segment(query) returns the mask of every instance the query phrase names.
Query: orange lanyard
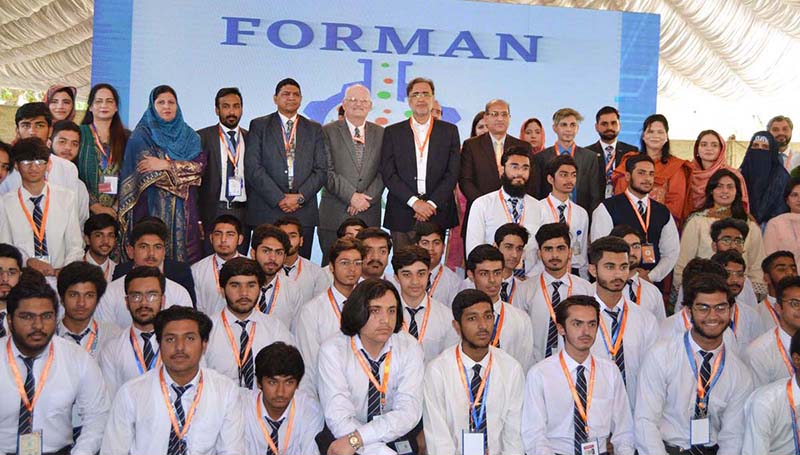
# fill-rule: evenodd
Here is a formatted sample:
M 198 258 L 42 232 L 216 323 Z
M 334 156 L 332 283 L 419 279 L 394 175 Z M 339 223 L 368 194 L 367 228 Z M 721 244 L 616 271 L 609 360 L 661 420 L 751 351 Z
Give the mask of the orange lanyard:
M 556 210 L 556 208 L 553 204 L 551 198 L 548 196 L 546 199 L 549 206 L 551 212 L 553 216 L 554 222 L 559 222 L 559 216 Z M 568 214 L 566 219 L 566 223 L 569 227 L 571 224 L 572 206 L 568 200 L 563 204 L 567 205 L 567 210 Z
M 734 336 L 737 336 L 737 334 L 739 326 L 738 322 L 739 320 L 739 314 L 738 305 L 734 303 L 733 307 L 734 311 L 733 318 L 733 328 Z
M 351 337 L 351 348 L 362 369 L 372 383 L 376 390 L 380 392 L 381 396 L 381 409 L 385 406 L 390 373 L 390 366 L 392 353 L 391 350 L 386 355 L 383 368 L 383 376 L 382 381 L 379 382 L 372 373 L 371 369 L 367 364 L 362 354 L 358 352 L 355 344 L 354 337 Z
M 262 418 L 262 395 L 260 392 L 257 397 L 256 404 L 257 419 L 262 432 L 269 447 L 274 454 L 279 455 L 280 453 L 277 447 L 271 437 L 270 431 L 266 427 Z M 287 451 L 292 431 L 295 412 L 295 400 L 292 399 L 286 433 L 283 446 L 284 448 L 284 453 Z
M 505 213 L 506 218 L 509 223 L 514 223 L 513 218 L 509 211 L 507 206 L 506 201 L 503 196 L 503 192 L 502 189 L 498 191 L 498 196 L 500 200 Z M 526 209 L 524 205 L 522 211 L 520 218 L 519 225 L 524 225 L 524 222 L 526 213 Z
M 212 270 L 214 275 L 216 286 L 218 292 L 221 292 L 219 279 L 219 272 L 217 259 L 215 254 L 212 258 Z
M 431 134 L 434 124 L 434 117 L 430 115 L 430 123 L 424 142 L 420 143 L 418 135 L 415 127 L 414 126 L 414 121 L 413 116 L 409 119 L 409 123 L 413 134 L 416 147 L 419 152 L 419 157 L 422 158 L 424 154 L 425 149 L 428 145 Z
M 220 139 L 225 146 L 228 158 L 233 165 L 234 173 L 236 173 L 237 166 L 239 159 L 242 154 L 241 151 L 242 151 L 243 141 L 240 139 L 236 146 L 235 155 L 231 150 L 228 141 L 223 134 L 222 128 L 218 126 L 218 131 Z
M 553 323 L 556 323 L 556 318 L 554 310 L 552 305 L 552 301 L 545 282 L 544 276 L 543 272 L 540 276 L 540 286 Z M 567 274 L 569 282 L 567 297 L 570 297 L 572 294 L 573 283 L 571 277 Z
M 783 345 L 779 335 L 780 331 L 780 327 L 775 327 L 775 333 L 776 343 L 780 354 L 785 365 L 788 371 L 790 376 L 795 376 L 795 369 Z
M 559 358 L 562 370 L 566 378 L 568 384 L 576 407 L 577 407 L 579 414 L 585 425 L 584 429 L 587 434 L 589 433 L 588 420 L 588 414 L 592 399 L 596 368 L 595 367 L 595 360 L 593 356 L 591 358 L 590 375 L 586 398 L 586 406 L 584 407 L 565 361 L 564 356 L 564 350 L 559 353 Z
M 627 322 L 628 312 L 627 302 L 623 297 L 622 320 L 618 328 L 617 334 L 609 334 L 609 330 L 606 326 L 602 317 L 599 318 L 600 329 L 602 333 L 607 350 L 612 356 L 616 356 L 622 346 L 624 334 Z
M 186 416 L 185 422 L 181 428 L 176 418 L 172 403 L 171 402 L 164 377 L 163 368 L 159 372 L 159 376 L 161 389 L 168 412 L 174 432 L 181 441 L 184 438 L 188 431 L 201 397 L 203 389 L 203 375 L 201 371 L 196 394 Z
M 440 263 L 440 269 L 439 269 L 428 293 L 429 297 L 433 295 L 443 274 L 444 269 L 444 265 Z
M 291 150 L 291 146 L 295 141 L 296 132 L 297 128 L 298 120 L 297 122 L 297 118 L 293 123 L 292 129 L 288 141 L 287 141 L 284 129 L 285 127 L 282 123 L 281 127 L 282 137 L 284 142 L 284 146 L 286 155 L 288 156 Z
M 511 291 L 508 296 L 508 303 L 513 305 L 513 302 L 517 287 L 516 285 L 516 281 L 512 273 L 511 280 Z
M 7 355 L 10 367 L 22 401 L 27 410 L 32 413 L 36 403 L 40 396 L 48 375 L 54 356 L 54 345 L 51 339 L 48 357 L 41 375 L 33 397 L 28 396 L 21 376 L 14 357 L 11 346 L 11 337 L 7 338 Z
M 277 303 L 276 302 L 279 293 L 280 285 L 280 281 L 279 277 L 275 277 L 275 282 L 274 289 L 269 302 L 267 305 L 267 314 L 271 315 L 273 312 Z M 264 297 L 266 298 L 266 294 Z
M 91 123 L 90 127 L 95 145 L 98 151 L 103 155 L 106 160 L 106 167 L 111 167 L 113 159 L 113 155 L 109 155 L 106 151 L 102 143 L 99 138 L 95 125 Z
M 692 324 L 689 320 L 688 315 L 687 317 L 688 311 L 688 307 L 684 307 L 684 308 L 681 312 L 682 317 L 684 322 L 684 326 L 686 330 L 689 330 L 692 326 Z
M 296 260 L 297 266 L 297 274 L 294 279 L 294 282 L 297 282 L 302 272 L 302 258 L 298 257 L 297 262 Z
M 462 383 L 467 395 L 470 408 L 470 413 L 474 415 L 476 410 L 481 404 L 482 398 L 487 385 L 493 361 L 493 355 L 490 351 L 488 361 L 484 376 L 482 379 L 476 395 L 473 398 L 470 386 L 468 384 L 466 376 L 466 370 L 463 364 L 460 352 L 460 348 L 457 346 L 455 350 L 455 356 Z
M 137 360 L 140 373 L 141 374 L 152 369 L 161 365 L 160 349 L 154 364 L 149 365 L 145 364 L 145 362 L 143 354 L 134 331 L 132 327 L 130 330 L 130 342 L 132 346 Z
M 85 348 L 86 352 L 91 353 L 93 352 L 95 345 L 96 337 L 97 339 L 98 325 L 94 319 L 92 322 L 92 330 L 87 340 L 87 344 Z
M 800 449 L 800 431 L 798 431 L 797 416 L 793 393 L 792 381 L 796 380 L 793 376 L 788 379 L 786 387 L 787 387 L 787 396 L 790 407 L 790 413 L 792 421 L 793 436 L 795 451 L 795 455 Z
M 705 396 L 709 390 L 709 385 L 716 382 L 718 374 L 721 374 L 720 369 L 721 362 L 724 358 L 724 345 L 722 351 L 718 354 L 710 373 L 708 381 L 704 382 L 701 373 L 697 368 L 697 396 L 700 401 L 701 402 L 697 405 L 702 408 L 706 406 Z M 689 334 L 685 334 L 686 337 Z
M 431 310 L 431 298 L 428 294 L 427 299 L 426 307 L 424 313 L 423 322 L 418 334 L 418 342 L 421 344 L 423 341 L 427 326 L 429 317 Z M 408 332 L 407 324 L 403 320 L 403 329 Z
M 641 306 L 641 295 L 642 287 L 643 287 L 639 277 L 637 275 L 637 285 L 638 283 L 636 294 L 636 300 L 635 302 L 637 306 Z
M 765 298 L 763 302 L 762 302 L 765 306 L 776 325 L 779 325 L 779 318 L 776 311 L 769 302 L 768 298 Z
M 244 351 L 243 355 L 240 355 L 239 346 L 235 342 L 231 328 L 227 319 L 226 312 L 222 310 L 221 317 L 222 322 L 234 354 L 234 359 L 236 364 L 239 369 L 243 367 L 244 362 L 250 351 L 255 338 L 256 322 L 250 320 L 251 326 L 249 333 L 249 339 Z
M 25 205 L 22 197 L 21 188 L 18 189 L 18 197 L 20 205 L 32 229 L 34 234 L 41 244 L 43 243 L 46 235 L 46 225 L 48 217 L 50 202 L 50 188 L 47 184 L 46 199 L 45 207 L 42 214 L 41 227 L 40 229 L 37 228 L 32 216 Z
M 646 220 L 643 219 L 639 211 L 637 206 L 627 191 L 624 194 L 628 200 L 635 214 L 640 225 L 643 229 L 647 242 L 648 238 L 648 232 L 650 223 L 651 213 L 650 206 L 651 206 L 649 197 L 646 198 L 647 202 L 646 215 Z
M 499 316 L 495 323 L 493 337 L 491 343 L 492 346 L 498 346 L 500 342 L 500 338 L 504 323 L 505 303 L 501 302 L 501 307 Z
M 560 151 L 561 149 L 559 146 L 557 140 L 554 144 L 554 149 L 556 157 L 557 156 L 561 155 Z M 570 149 L 570 154 L 574 159 L 574 156 L 576 148 L 576 144 L 573 143 L 573 144 Z
M 329 300 L 334 312 L 337 317 L 337 318 L 341 323 L 341 312 L 335 299 L 331 288 L 329 288 L 327 292 Z

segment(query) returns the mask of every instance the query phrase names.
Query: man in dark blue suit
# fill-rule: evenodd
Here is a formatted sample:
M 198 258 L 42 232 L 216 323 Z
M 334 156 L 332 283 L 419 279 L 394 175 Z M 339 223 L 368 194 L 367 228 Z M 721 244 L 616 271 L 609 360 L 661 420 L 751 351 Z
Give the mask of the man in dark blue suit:
M 298 217 L 303 226 L 303 246 L 298 253 L 305 258 L 310 258 L 313 244 L 314 228 L 320 223 L 316 195 L 327 179 L 327 155 L 321 125 L 298 114 L 302 98 L 299 82 L 288 77 L 277 84 L 273 100 L 278 108 L 277 112 L 252 120 L 246 140 L 245 169 L 245 181 L 248 200 L 247 213 L 247 223 L 254 226 L 272 222 L 288 214 Z

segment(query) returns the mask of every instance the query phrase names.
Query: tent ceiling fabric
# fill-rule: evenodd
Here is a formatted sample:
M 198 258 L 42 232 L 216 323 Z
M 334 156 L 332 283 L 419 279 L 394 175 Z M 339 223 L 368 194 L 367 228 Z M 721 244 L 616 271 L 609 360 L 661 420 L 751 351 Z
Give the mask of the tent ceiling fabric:
M 754 95 L 773 96 L 783 90 L 800 88 L 800 78 L 794 78 L 791 62 L 800 61 L 800 46 L 796 46 L 796 40 L 800 39 L 800 0 L 509 0 L 515 3 L 656 13 L 662 15 L 660 63 L 659 95 L 677 95 L 683 88 L 696 87 L 718 97 L 733 99 Z M 77 86 L 82 97 L 86 96 L 90 84 L 93 0 L 3 0 L 0 9 L 0 86 L 44 90 L 51 84 L 59 83 Z

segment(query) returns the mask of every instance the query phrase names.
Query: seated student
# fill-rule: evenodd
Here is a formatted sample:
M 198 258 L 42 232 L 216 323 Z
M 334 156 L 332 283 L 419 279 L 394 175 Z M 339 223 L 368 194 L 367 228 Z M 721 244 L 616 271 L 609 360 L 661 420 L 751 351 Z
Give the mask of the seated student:
M 19 251 L 11 245 L 0 243 L 0 339 L 8 334 L 6 326 L 7 318 L 7 297 L 12 288 L 17 285 L 21 275 L 22 265 L 22 256 Z
M 360 231 L 356 236 L 356 239 L 360 240 L 365 250 L 365 254 L 363 262 L 362 274 L 364 279 L 373 278 L 389 279 L 385 274 L 385 269 L 389 262 L 389 256 L 392 250 L 392 238 L 387 232 L 377 227 L 370 227 Z
M 799 376 L 800 364 L 800 335 L 796 334 L 791 337 L 788 351 L 789 375 L 756 389 L 746 402 L 745 409 L 745 420 L 743 446 L 740 454 L 745 455 L 784 454 L 797 453 L 797 403 L 800 398 Z
M 327 426 L 317 438 L 321 453 L 342 454 L 362 453 L 373 455 L 417 453 L 416 435 L 413 431 L 419 422 L 422 414 L 422 384 L 424 364 L 423 353 L 416 340 L 401 330 L 403 321 L 402 308 L 398 292 L 389 281 L 378 279 L 366 279 L 357 286 L 346 301 L 342 310 L 341 334 L 330 338 L 321 346 L 319 356 L 319 395 Z
M 415 244 L 427 250 L 431 258 L 431 268 L 427 286 L 427 292 L 434 299 L 449 307 L 454 296 L 461 290 L 462 280 L 458 275 L 445 265 L 443 259 L 445 248 L 445 230 L 435 223 L 431 222 L 419 222 L 413 228 Z
M 780 379 L 787 378 L 794 375 L 794 369 L 790 353 L 790 341 L 800 328 L 800 278 L 793 276 L 782 279 L 778 284 L 776 291 L 777 302 L 774 308 L 778 317 L 778 326 L 767 331 L 753 341 L 747 348 L 744 356 L 752 370 L 755 386 L 759 387 Z
M 314 438 L 324 427 L 324 418 L 321 407 L 314 397 L 298 388 L 306 370 L 302 357 L 296 348 L 281 342 L 274 342 L 260 350 L 255 357 L 255 371 L 258 390 L 241 390 L 245 427 L 246 455 L 261 455 L 265 453 L 292 455 L 319 455 L 319 450 Z
M 423 417 L 427 450 L 431 454 L 482 453 L 523 453 L 520 435 L 520 424 L 524 375 L 520 364 L 503 350 L 490 345 L 494 318 L 493 305 L 489 296 L 480 291 L 469 289 L 457 293 L 452 305 L 453 325 L 461 340 L 457 345 L 448 348 L 429 363 L 425 373 L 424 386 L 424 410 Z
M 293 342 L 293 337 L 287 328 L 275 317 L 254 310 L 264 278 L 263 272 L 257 262 L 247 258 L 241 257 L 232 259 L 223 266 L 219 278 L 226 304 L 224 309 L 210 316 L 213 326 L 205 356 L 207 366 L 237 382 L 240 387 L 252 389 L 256 386 L 255 375 L 254 353 L 276 341 Z
M 535 281 L 520 278 L 514 275 L 514 271 L 519 267 L 522 262 L 530 235 L 525 227 L 515 223 L 506 223 L 496 230 L 494 236 L 494 246 L 503 254 L 503 267 L 500 299 L 528 313 L 535 289 Z
M 309 367 L 307 371 L 308 382 L 313 385 L 312 390 L 316 394 L 317 376 L 317 362 L 320 345 L 330 337 L 340 333 L 341 321 L 341 313 L 345 300 L 349 298 L 353 289 L 360 280 L 365 252 L 360 240 L 349 237 L 336 239 L 329 253 L 330 262 L 328 267 L 333 273 L 333 284 L 324 292 L 302 306 L 298 314 L 295 329 L 295 334 L 298 347 L 303 356 L 305 362 Z
M 129 237 L 131 243 L 126 246 L 128 256 L 131 258 L 131 262 L 120 264 L 115 271 L 116 276 L 124 266 L 126 274 L 131 270 L 130 263 L 134 267 L 154 267 L 164 274 L 164 267 L 165 244 L 167 236 L 166 226 L 161 223 L 150 221 L 137 222 Z M 114 323 L 120 327 L 128 327 L 131 323 L 131 315 L 125 305 L 126 287 L 126 275 L 122 275 L 110 283 L 96 310 L 96 319 Z M 162 291 L 166 298 L 166 305 L 192 306 L 192 301 L 190 295 L 184 287 L 168 278 L 165 278 L 165 287 Z
M 750 344 L 754 340 L 766 331 L 755 308 L 740 302 L 743 293 L 746 269 L 745 261 L 741 254 L 734 250 L 715 253 L 710 259 L 723 266 L 727 273 L 727 282 L 729 289 L 735 300 L 732 310 L 730 325 L 743 352 Z
M 649 282 L 640 278 L 638 272 L 641 265 L 642 243 L 645 243 L 645 237 L 641 232 L 627 225 L 616 225 L 609 235 L 622 238 L 627 242 L 630 248 L 629 259 L 629 272 L 625 287 L 623 291 L 629 300 L 654 315 L 656 319 L 659 323 L 666 318 L 666 311 L 662 293 L 656 286 Z
M 363 220 L 354 216 L 345 219 L 338 227 L 336 233 L 336 238 L 339 239 L 346 237 L 353 238 L 353 240 L 360 231 L 367 228 L 369 226 Z M 323 251 L 321 265 L 324 269 L 329 263 L 330 259 L 328 256 L 329 251 Z
M 214 221 L 212 226 L 208 226 L 209 240 L 213 253 L 197 262 L 190 267 L 197 297 L 197 309 L 210 316 L 217 313 L 225 307 L 224 295 L 222 295 L 219 276 L 220 270 L 228 260 L 239 257 L 238 249 L 244 239 L 241 221 L 233 215 L 225 214 L 218 216 Z
M 634 413 L 637 449 L 642 454 L 670 454 L 687 453 L 710 454 L 741 454 L 744 419 L 744 404 L 752 390 L 753 384 L 749 369 L 732 350 L 728 342 L 723 342 L 723 333 L 727 330 L 733 301 L 724 278 L 718 275 L 697 273 L 686 283 L 684 302 L 692 324 L 688 330 L 664 337 L 655 344 L 648 354 L 640 371 L 636 405 Z
M 395 251 L 392 260 L 392 265 L 397 283 L 399 283 L 401 302 L 405 313 L 403 329 L 409 334 L 418 340 L 425 354 L 425 360 L 429 361 L 439 355 L 443 350 L 457 342 L 458 336 L 452 326 L 451 311 L 440 302 L 430 297 L 426 291 L 426 284 L 430 275 L 429 269 L 430 257 L 427 251 L 421 247 L 414 245 L 409 245 Z
M 50 139 L 51 141 L 51 149 L 53 154 L 71 162 L 75 161 L 78 155 L 81 140 L 80 133 L 80 128 L 73 122 L 69 120 L 62 120 L 54 123 Z
M 244 425 L 238 388 L 233 381 L 212 369 L 199 366 L 202 355 L 207 346 L 212 324 L 208 317 L 199 311 L 185 307 L 171 307 L 161 312 L 155 317 L 154 326 L 157 341 L 162 348 L 163 367 L 157 367 L 123 385 L 118 392 L 108 417 L 101 453 L 106 454 L 211 454 L 241 455 L 245 452 Z
M 564 349 L 534 366 L 527 374 L 522 416 L 522 438 L 527 453 L 598 454 L 611 452 L 624 455 L 634 453 L 634 425 L 622 375 L 613 361 L 594 356 L 591 351 L 598 332 L 599 306 L 594 297 L 580 295 L 570 296 L 556 308 L 559 335 L 564 338 Z
M 110 256 L 115 249 L 117 244 L 117 237 L 119 234 L 119 224 L 116 218 L 106 213 L 98 213 L 91 216 L 86 221 L 83 226 L 83 237 L 84 241 L 87 246 L 87 250 L 84 254 L 83 258 L 85 262 L 100 267 L 107 282 L 111 282 L 117 263 L 112 260 Z
M 277 317 L 287 328 L 294 329 L 295 318 L 303 302 L 295 283 L 286 277 L 282 269 L 286 253 L 292 248 L 287 234 L 273 225 L 263 224 L 255 228 L 252 235 L 251 257 L 259 264 L 265 276 L 261 289 L 260 295 L 256 305 L 260 312 Z
M 295 216 L 284 216 L 275 221 L 274 225 L 285 232 L 289 238 L 291 247 L 287 252 L 284 259 L 283 270 L 287 278 L 292 281 L 300 294 L 301 302 L 305 303 L 325 291 L 330 284 L 327 276 L 320 266 L 299 255 L 300 249 L 303 245 L 302 224 Z
M 74 343 L 56 336 L 58 305 L 55 292 L 41 280 L 27 281 L 23 279 L 7 295 L 9 336 L 3 338 L 3 348 L 8 354 L 0 364 L 0 420 L 5 423 L 0 428 L 0 453 L 35 453 L 24 451 L 23 447 L 39 447 L 39 453 L 91 455 L 98 452 L 103 436 L 103 427 L 107 417 L 110 403 L 100 370 L 89 354 Z M 77 410 L 83 425 L 80 435 L 73 440 L 73 410 Z
M 779 282 L 783 279 L 790 276 L 797 276 L 797 267 L 793 253 L 786 251 L 777 251 L 767 256 L 762 262 L 761 267 L 764 274 L 764 280 L 767 285 L 768 294 L 766 298 L 760 302 L 756 308 L 762 322 L 762 327 L 768 331 L 779 324 L 779 317 L 776 307 L 776 289 Z

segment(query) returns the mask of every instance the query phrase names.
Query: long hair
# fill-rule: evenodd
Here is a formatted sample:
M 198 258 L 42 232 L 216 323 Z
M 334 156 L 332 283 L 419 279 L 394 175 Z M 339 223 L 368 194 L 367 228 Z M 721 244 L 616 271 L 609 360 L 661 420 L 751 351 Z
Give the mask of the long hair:
M 105 83 L 100 83 L 93 86 L 90 91 L 87 102 L 90 107 L 92 106 L 96 97 L 97 93 L 100 89 L 106 89 L 110 91 L 115 101 L 117 110 L 112 119 L 110 127 L 110 141 L 112 161 L 118 163 L 122 163 L 128 134 L 123 124 L 119 113 L 120 107 L 120 100 L 118 92 L 112 85 Z M 90 125 L 94 122 L 93 113 L 88 108 L 83 118 L 81 124 L 86 125 Z
M 644 140 L 644 135 L 647 130 L 653 123 L 658 122 L 662 123 L 667 133 L 667 140 L 662 149 L 661 163 L 666 164 L 671 156 L 670 151 L 670 144 L 668 136 L 669 129 L 669 125 L 666 117 L 661 114 L 654 114 L 647 117 L 644 122 L 642 127 L 640 141 L 640 153 L 647 153 L 647 149 Z
M 736 194 L 731 205 L 731 217 L 745 221 L 749 219 L 742 200 L 742 194 L 741 183 L 737 175 L 728 169 L 722 168 L 717 171 L 710 177 L 705 190 L 705 200 L 703 204 L 697 211 L 713 208 L 714 204 L 713 197 L 713 190 L 719 185 L 722 178 L 728 177 L 733 180 L 736 190 Z

